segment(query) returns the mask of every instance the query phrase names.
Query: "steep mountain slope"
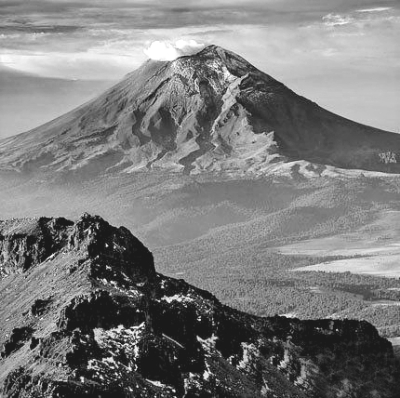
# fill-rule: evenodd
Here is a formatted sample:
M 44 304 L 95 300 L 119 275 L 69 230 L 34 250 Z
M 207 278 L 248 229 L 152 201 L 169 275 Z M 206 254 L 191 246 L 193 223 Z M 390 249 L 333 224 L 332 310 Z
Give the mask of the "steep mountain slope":
M 398 370 L 390 343 L 380 337 L 372 326 L 365 322 L 328 320 L 302 321 L 277 317 L 260 318 L 233 310 L 219 303 L 211 294 L 193 287 L 183 281 L 165 277 L 155 272 L 152 254 L 126 229 L 112 227 L 103 219 L 85 214 L 75 223 L 62 218 L 16 219 L 0 223 L 0 266 L 3 277 L 0 282 L 0 340 L 3 344 L 0 363 L 1 397 L 8 397 L 245 397 L 399 397 Z
M 309 100 L 299 96 L 267 74 L 261 72 L 238 55 L 216 46 L 209 46 L 199 53 L 167 62 L 148 61 L 118 84 L 96 99 L 65 115 L 32 131 L 0 142 L 0 169 L 28 172 L 55 171 L 66 173 L 80 179 L 96 174 L 159 168 L 190 173 L 208 171 L 244 173 L 265 173 L 276 168 L 276 163 L 292 160 L 306 160 L 309 171 L 324 172 L 325 166 L 316 167 L 307 163 L 390 172 L 399 172 L 397 158 L 400 153 L 400 136 L 355 123 L 328 112 Z

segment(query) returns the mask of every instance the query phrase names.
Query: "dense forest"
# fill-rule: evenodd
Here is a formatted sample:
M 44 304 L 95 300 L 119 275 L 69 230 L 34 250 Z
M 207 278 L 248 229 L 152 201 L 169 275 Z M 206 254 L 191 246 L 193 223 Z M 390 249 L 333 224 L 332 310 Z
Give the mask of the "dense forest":
M 242 251 L 241 258 L 236 255 L 234 259 L 228 252 L 210 262 L 208 258 L 189 265 L 181 264 L 168 264 L 168 273 L 173 276 L 183 278 L 189 282 L 212 292 L 223 302 L 240 310 L 263 316 L 282 315 L 304 319 L 321 318 L 346 318 L 366 320 L 375 325 L 384 337 L 400 336 L 400 280 L 396 279 L 356 274 L 348 272 L 343 273 L 307 271 L 293 271 L 296 268 L 344 258 L 345 257 L 316 257 L 283 255 L 269 249 L 257 250 Z M 247 263 L 245 267 L 241 266 L 243 262 Z

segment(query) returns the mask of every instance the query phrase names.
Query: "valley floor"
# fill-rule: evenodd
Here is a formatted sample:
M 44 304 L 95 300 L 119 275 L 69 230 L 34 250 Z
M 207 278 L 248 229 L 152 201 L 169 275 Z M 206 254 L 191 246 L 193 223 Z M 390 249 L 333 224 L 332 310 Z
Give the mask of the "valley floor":
M 400 211 L 381 211 L 374 222 L 360 228 L 353 232 L 339 235 L 302 241 L 298 243 L 283 246 L 278 248 L 279 252 L 285 255 L 301 255 L 321 257 L 334 256 L 348 257 L 347 258 L 330 261 L 326 261 L 309 266 L 294 269 L 294 271 L 352 272 L 352 273 L 396 278 L 400 278 Z

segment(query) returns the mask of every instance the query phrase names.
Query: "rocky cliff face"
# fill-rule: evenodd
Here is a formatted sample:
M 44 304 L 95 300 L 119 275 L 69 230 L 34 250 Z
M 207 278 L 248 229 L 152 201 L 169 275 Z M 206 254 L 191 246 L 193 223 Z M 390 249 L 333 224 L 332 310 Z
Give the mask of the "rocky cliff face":
M 140 275 L 149 275 L 149 270 L 142 267 L 152 263 L 152 254 L 124 227 L 116 228 L 112 227 L 99 217 L 92 217 L 86 214 L 77 223 L 61 218 L 17 219 L 5 221 L 0 221 L 0 271 L 3 276 L 26 272 L 32 267 L 50 259 L 61 252 L 75 251 L 86 255 L 88 259 L 106 258 L 111 257 L 120 264 L 120 269 L 130 276 L 133 271 L 136 277 Z M 134 261 L 135 266 L 131 267 Z
M 56 171 L 82 178 L 103 173 L 133 172 L 138 170 L 157 169 L 195 174 L 203 172 L 255 173 L 260 174 L 271 172 L 286 162 L 302 161 L 307 163 L 292 164 L 288 167 L 308 167 L 307 172 L 312 173 L 315 168 L 312 163 L 348 168 L 357 168 L 399 173 L 400 139 L 398 135 L 372 128 L 344 119 L 321 108 L 316 104 L 296 94 L 270 76 L 258 70 L 240 56 L 216 46 L 209 46 L 199 53 L 168 62 L 148 61 L 118 84 L 93 101 L 47 124 L 29 132 L 0 142 L 0 170 L 16 170 L 27 173 Z M 322 174 L 325 166 L 317 166 L 316 174 Z
M 126 229 L 113 227 L 99 217 L 85 215 L 76 222 L 60 219 L 46 219 L 14 220 L 1 223 L 1 263 L 3 274 L 0 284 L 0 341 L 2 345 L 0 365 L 1 397 L 297 397 L 398 397 L 400 392 L 398 385 L 399 372 L 390 343 L 381 337 L 371 325 L 365 322 L 329 320 L 303 321 L 278 317 L 260 318 L 242 313 L 224 306 L 212 295 L 185 283 L 156 273 L 151 253 Z

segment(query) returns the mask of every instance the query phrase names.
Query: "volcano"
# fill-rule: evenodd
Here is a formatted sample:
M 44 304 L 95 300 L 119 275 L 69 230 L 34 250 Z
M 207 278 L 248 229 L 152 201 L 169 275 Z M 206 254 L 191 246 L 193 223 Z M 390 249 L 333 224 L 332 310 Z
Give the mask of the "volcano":
M 257 69 L 240 56 L 212 44 L 195 55 L 181 57 L 173 61 L 159 61 L 149 60 L 119 83 L 92 101 L 36 129 L 0 142 L 0 170 L 15 170 L 26 173 L 39 172 L 77 173 L 86 176 L 96 174 L 130 172 L 141 170 L 166 170 L 189 174 L 208 172 L 247 173 L 264 174 L 280 165 L 302 160 L 309 169 L 323 171 L 328 166 L 349 169 L 360 169 L 395 173 L 399 172 L 400 136 L 350 121 L 321 108 L 316 104 L 296 94 L 283 84 Z

